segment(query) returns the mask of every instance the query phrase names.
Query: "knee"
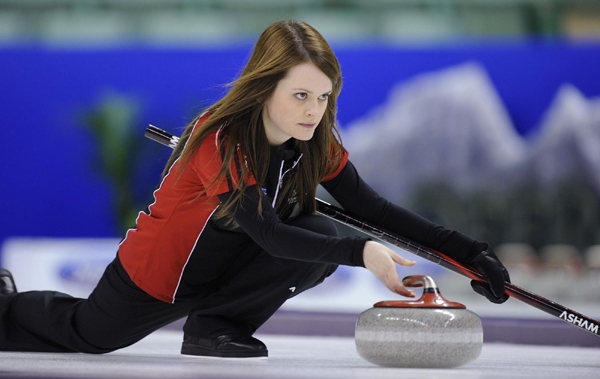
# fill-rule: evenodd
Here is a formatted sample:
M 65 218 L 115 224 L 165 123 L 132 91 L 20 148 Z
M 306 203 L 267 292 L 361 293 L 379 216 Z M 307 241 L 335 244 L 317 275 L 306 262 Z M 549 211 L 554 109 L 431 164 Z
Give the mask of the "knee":
M 313 232 L 335 237 L 338 237 L 338 232 L 334 222 L 327 218 L 322 216 L 312 215 L 304 215 L 296 218 L 289 222 L 289 226 L 290 225 L 308 230 Z

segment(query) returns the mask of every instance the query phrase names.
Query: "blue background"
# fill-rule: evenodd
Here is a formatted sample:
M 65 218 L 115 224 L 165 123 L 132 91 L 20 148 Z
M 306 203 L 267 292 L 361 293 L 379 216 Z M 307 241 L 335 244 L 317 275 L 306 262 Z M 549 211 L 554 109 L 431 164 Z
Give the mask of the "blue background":
M 142 136 L 146 125 L 151 123 L 177 133 L 202 109 L 219 98 L 226 91 L 222 85 L 231 81 L 243 67 L 252 45 L 245 43 L 216 49 L 168 48 L 136 46 L 102 49 L 51 48 L 38 46 L 0 48 L 0 123 L 3 140 L 0 161 L 2 165 L 0 242 L 11 236 L 110 237 L 118 235 L 109 182 L 92 168 L 96 148 L 91 135 L 81 124 L 82 114 L 92 108 L 107 93 L 124 94 L 136 99 L 139 105 L 139 144 L 152 144 Z M 519 133 L 525 136 L 535 129 L 562 83 L 571 83 L 589 97 L 600 95 L 600 44 L 571 44 L 564 42 L 530 42 L 471 43 L 423 47 L 397 47 L 375 44 L 333 47 L 341 63 L 344 77 L 344 88 L 339 100 L 339 117 L 342 127 L 369 112 L 372 108 L 385 102 L 392 87 L 417 75 L 470 61 L 479 62 L 486 68 Z M 147 163 L 151 183 L 141 183 L 137 189 L 149 195 L 169 154 L 168 148 L 161 148 Z

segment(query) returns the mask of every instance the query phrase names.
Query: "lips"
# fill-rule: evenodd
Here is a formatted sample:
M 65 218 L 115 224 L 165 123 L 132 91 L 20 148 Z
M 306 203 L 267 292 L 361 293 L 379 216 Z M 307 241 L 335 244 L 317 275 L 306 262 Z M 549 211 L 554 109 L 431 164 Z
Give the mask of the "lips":
M 306 128 L 312 128 L 316 126 L 316 124 L 314 123 L 300 123 L 300 125 Z

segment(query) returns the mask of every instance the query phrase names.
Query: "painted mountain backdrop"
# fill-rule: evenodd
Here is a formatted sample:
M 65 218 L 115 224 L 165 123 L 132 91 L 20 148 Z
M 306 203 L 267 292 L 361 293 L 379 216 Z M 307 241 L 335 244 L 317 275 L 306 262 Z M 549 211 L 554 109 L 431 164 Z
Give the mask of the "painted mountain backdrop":
M 552 243 L 569 243 L 581 248 L 600 242 L 598 230 L 600 187 L 600 99 L 587 99 L 575 88 L 567 83 L 559 90 L 534 135 L 523 137 L 517 133 L 508 113 L 483 67 L 474 62 L 423 75 L 396 87 L 386 102 L 366 116 L 345 127 L 342 136 L 351 158 L 363 178 L 385 197 L 449 227 L 457 228 L 492 243 L 509 242 L 527 242 L 537 247 Z

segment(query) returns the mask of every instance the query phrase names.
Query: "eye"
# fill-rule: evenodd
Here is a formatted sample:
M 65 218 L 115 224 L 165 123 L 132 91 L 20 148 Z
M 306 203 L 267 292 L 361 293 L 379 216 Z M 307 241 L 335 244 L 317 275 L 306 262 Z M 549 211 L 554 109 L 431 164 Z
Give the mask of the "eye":
M 324 94 L 318 97 L 320 98 L 318 99 L 323 100 L 327 100 L 330 95 L 331 94 Z
M 298 99 L 302 100 L 306 99 L 307 95 L 307 94 L 302 92 L 300 93 L 296 93 L 295 95 Z

